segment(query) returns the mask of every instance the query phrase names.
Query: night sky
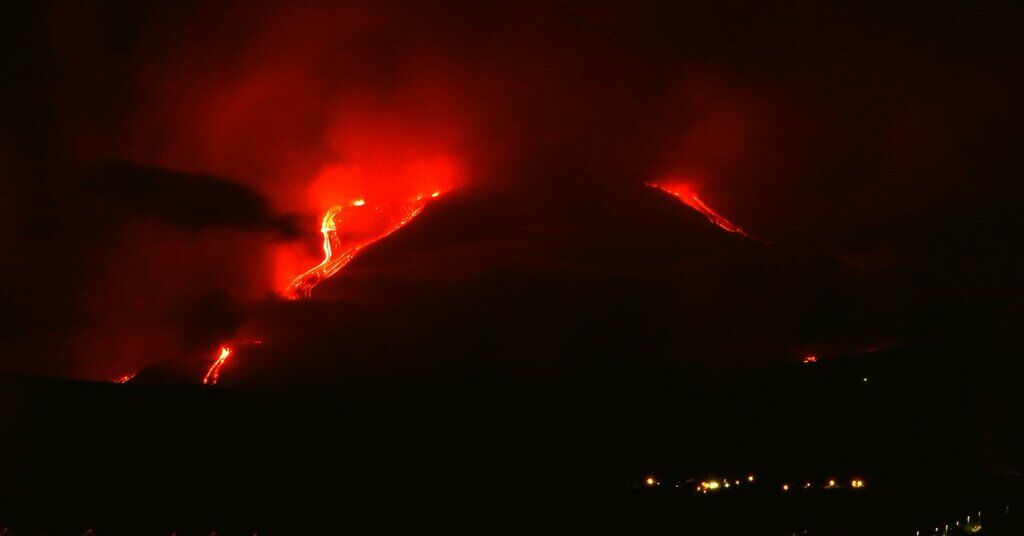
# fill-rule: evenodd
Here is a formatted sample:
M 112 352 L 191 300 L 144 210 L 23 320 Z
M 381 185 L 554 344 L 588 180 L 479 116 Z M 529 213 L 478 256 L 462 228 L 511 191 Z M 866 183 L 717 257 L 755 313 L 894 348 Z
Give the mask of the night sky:
M 547 344 L 541 355 L 562 355 L 596 327 L 618 333 L 601 345 L 650 348 L 660 360 L 788 360 L 812 351 L 844 355 L 898 343 L 959 339 L 1009 340 L 1021 320 L 1020 188 L 1022 13 L 1017 4 L 945 2 L 875 8 L 810 2 L 781 6 L 519 2 L 488 7 L 443 3 L 193 2 L 168 6 L 123 2 L 45 2 L 4 12 L 0 104 L 0 232 L 3 371 L 106 381 L 156 363 L 204 357 L 229 337 L 268 336 L 303 344 L 310 362 L 372 359 L 386 338 L 412 356 L 425 347 L 523 354 L 530 336 Z M 446 192 L 413 223 L 374 247 L 303 304 L 277 297 L 289 280 L 320 260 L 319 219 L 326 208 L 358 199 L 385 204 L 439 190 Z M 688 208 L 643 186 L 668 179 L 687 181 L 710 205 L 758 239 L 744 240 L 720 231 Z M 564 374 L 585 359 L 533 356 L 523 375 Z M 336 333 L 348 330 L 368 339 L 340 351 Z

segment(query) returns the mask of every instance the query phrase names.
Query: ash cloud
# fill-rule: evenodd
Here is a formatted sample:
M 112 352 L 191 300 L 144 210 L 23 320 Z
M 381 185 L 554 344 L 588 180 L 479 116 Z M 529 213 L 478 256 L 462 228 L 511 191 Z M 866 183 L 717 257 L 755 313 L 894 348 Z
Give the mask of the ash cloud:
M 117 163 L 100 168 L 86 184 L 86 188 L 99 196 L 102 200 L 114 204 L 119 211 L 141 217 L 156 218 L 185 229 L 220 228 L 273 232 L 283 239 L 294 239 L 300 234 L 294 217 L 272 214 L 263 196 L 249 186 L 214 176 L 185 173 L 145 166 Z

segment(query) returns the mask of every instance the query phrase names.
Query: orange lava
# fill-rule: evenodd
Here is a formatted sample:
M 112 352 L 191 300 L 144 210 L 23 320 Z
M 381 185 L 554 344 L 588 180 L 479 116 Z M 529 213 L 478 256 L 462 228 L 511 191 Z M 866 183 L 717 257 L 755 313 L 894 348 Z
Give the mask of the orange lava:
M 122 384 L 128 383 L 130 381 L 136 376 L 136 372 L 131 374 L 123 375 L 115 380 L 115 383 Z
M 802 360 L 802 363 L 807 364 L 817 363 L 818 359 L 818 357 L 814 355 L 807 355 L 809 356 L 805 356 Z
M 211 365 L 203 379 L 202 383 L 205 385 L 212 385 L 216 384 L 219 378 L 220 371 L 223 366 L 232 353 L 232 349 L 226 345 L 219 348 L 219 355 L 215 362 Z
M 740 227 L 733 223 L 710 207 L 700 198 L 689 184 L 685 183 L 674 183 L 670 184 L 648 183 L 647 186 L 658 189 L 677 198 L 687 205 L 701 213 L 710 221 L 724 230 L 750 238 L 750 236 Z
M 351 262 L 362 249 L 388 236 L 414 219 L 423 209 L 429 199 L 421 195 L 411 201 L 391 206 L 371 206 L 363 199 L 352 201 L 347 207 L 336 206 L 327 211 L 322 221 L 324 259 L 316 266 L 295 278 L 284 292 L 285 297 L 291 299 L 308 298 L 316 285 L 335 274 Z M 342 228 L 343 216 L 347 218 L 350 214 L 354 217 L 372 210 L 377 220 L 384 220 L 382 224 L 369 225 L 371 229 L 384 229 L 377 232 L 367 231 L 365 218 L 362 222 L 363 233 L 355 239 L 345 236 Z M 429 198 L 440 197 L 440 191 L 434 191 Z

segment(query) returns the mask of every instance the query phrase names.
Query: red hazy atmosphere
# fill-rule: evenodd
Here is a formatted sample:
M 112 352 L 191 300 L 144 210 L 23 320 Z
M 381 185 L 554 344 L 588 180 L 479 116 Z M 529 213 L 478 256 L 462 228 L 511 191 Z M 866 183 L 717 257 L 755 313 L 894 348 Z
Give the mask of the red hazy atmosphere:
M 310 286 L 340 269 L 358 252 L 459 190 L 544 189 L 571 192 L 584 203 L 590 194 L 657 185 L 729 232 L 842 258 L 862 270 L 892 270 L 894 280 L 946 257 L 939 243 L 920 239 L 924 228 L 944 236 L 981 212 L 997 220 L 1007 211 L 1005 187 L 985 182 L 1008 166 L 1011 143 L 993 136 L 1016 111 L 1013 58 L 981 54 L 961 44 L 979 41 L 1012 49 L 1012 36 L 927 25 L 906 32 L 899 12 L 838 18 L 813 5 L 737 19 L 730 9 L 668 5 L 641 9 L 602 3 L 585 10 L 539 2 L 482 7 L 374 2 L 262 2 L 247 6 L 215 1 L 122 9 L 94 2 L 52 2 L 19 18 L 29 30 L 6 32 L 29 55 L 18 83 L 4 88 L 15 120 L 0 142 L 3 188 L 6 305 L 22 319 L 5 337 L 11 351 L 3 370 L 109 380 L 172 358 L 207 356 L 232 337 L 250 309 L 268 300 L 308 295 Z M 111 166 L 128 166 L 119 192 L 99 187 Z M 948 49 L 977 59 L 956 72 L 943 63 Z M 186 177 L 196 190 L 159 189 L 178 180 L 160 174 Z M 1001 281 L 999 274 L 970 272 L 974 281 Z M 947 282 L 938 276 L 920 284 L 942 289 Z M 994 291 L 979 282 L 980 296 Z

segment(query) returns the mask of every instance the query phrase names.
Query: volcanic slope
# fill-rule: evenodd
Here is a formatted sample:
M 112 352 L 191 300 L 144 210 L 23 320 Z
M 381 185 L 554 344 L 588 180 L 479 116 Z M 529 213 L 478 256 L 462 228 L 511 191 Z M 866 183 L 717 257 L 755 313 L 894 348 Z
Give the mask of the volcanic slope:
M 353 387 L 458 381 L 478 377 L 543 381 L 562 379 L 610 381 L 658 376 L 689 364 L 743 362 L 797 359 L 803 348 L 847 347 L 882 337 L 886 329 L 857 273 L 841 262 L 773 246 L 721 229 L 698 212 L 658 189 L 641 186 L 582 191 L 556 188 L 457 189 L 432 204 L 411 223 L 360 253 L 345 269 L 316 287 L 310 300 L 268 302 L 252 315 L 238 336 L 266 343 L 240 355 L 221 371 L 223 385 L 339 383 Z

